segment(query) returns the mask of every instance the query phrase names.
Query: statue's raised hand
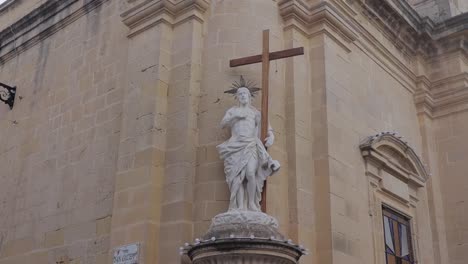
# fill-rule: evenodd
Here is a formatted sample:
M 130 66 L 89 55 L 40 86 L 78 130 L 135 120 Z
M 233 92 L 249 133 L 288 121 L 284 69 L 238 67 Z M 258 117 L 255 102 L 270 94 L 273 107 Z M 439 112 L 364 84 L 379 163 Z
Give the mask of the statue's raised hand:
M 274 142 L 274 138 L 270 137 L 267 137 L 265 140 L 264 144 L 266 148 L 267 147 L 268 148 L 273 145 Z
M 273 145 L 275 138 L 273 133 L 270 127 L 270 131 L 269 129 L 267 137 L 264 142 L 265 147 L 269 148 L 269 147 Z

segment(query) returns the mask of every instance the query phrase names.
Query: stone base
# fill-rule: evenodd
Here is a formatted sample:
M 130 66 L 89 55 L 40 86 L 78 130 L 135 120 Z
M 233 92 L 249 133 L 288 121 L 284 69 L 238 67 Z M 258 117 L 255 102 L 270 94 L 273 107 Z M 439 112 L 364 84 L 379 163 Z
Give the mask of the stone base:
M 217 239 L 235 237 L 245 237 L 249 238 L 252 236 L 258 238 L 264 238 L 268 239 L 272 238 L 279 240 L 283 240 L 284 238 L 278 231 L 278 223 L 276 219 L 262 212 L 242 211 L 231 211 L 217 215 L 212 219 L 212 223 L 207 233 L 204 235 L 203 239 L 211 239 L 213 236 Z
M 278 264 L 297 264 L 303 253 L 298 247 L 281 241 L 277 241 L 257 239 L 234 238 L 232 239 L 225 239 L 201 243 L 192 247 L 187 253 L 193 264 Z
M 301 256 L 306 253 L 304 248 L 298 245 L 293 244 L 291 240 L 285 240 L 283 235 L 279 233 L 277 220 L 270 216 L 261 212 L 243 211 L 229 211 L 229 212 L 218 215 L 213 218 L 212 223 L 208 231 L 201 240 L 197 238 L 193 245 L 187 244 L 181 248 L 181 254 L 187 254 L 193 264 L 285 264 L 297 264 Z

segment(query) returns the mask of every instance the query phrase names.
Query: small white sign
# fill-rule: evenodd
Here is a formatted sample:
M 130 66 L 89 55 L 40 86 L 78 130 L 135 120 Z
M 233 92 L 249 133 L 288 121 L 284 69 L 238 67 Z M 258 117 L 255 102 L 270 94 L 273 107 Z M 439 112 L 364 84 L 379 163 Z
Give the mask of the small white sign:
M 132 244 L 123 246 L 114 249 L 113 260 L 113 264 L 138 264 L 139 262 L 139 249 L 140 245 L 138 244 Z

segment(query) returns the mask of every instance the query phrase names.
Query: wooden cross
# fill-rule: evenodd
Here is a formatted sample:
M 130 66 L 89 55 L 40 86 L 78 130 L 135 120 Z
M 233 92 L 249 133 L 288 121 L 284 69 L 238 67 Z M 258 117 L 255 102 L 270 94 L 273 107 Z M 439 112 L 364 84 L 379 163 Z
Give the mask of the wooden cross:
M 304 55 L 304 49 L 303 47 L 274 52 L 270 53 L 269 48 L 269 30 L 263 30 L 263 51 L 261 55 L 252 56 L 236 59 L 230 60 L 230 67 L 235 67 L 252 64 L 258 63 L 262 62 L 262 90 L 261 113 L 261 138 L 264 143 L 267 136 L 268 128 L 268 114 L 269 82 L 269 75 L 270 61 L 300 55 Z M 263 187 L 261 205 L 262 212 L 266 212 L 266 181 Z

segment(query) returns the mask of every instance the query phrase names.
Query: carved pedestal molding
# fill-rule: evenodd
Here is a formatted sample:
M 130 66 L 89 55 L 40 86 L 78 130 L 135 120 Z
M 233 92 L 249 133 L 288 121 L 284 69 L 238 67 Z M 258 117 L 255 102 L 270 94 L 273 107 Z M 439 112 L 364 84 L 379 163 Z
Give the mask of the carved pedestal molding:
M 180 253 L 189 257 L 193 264 L 282 264 L 296 264 L 302 255 L 307 254 L 307 250 L 300 245 L 296 245 L 290 239 L 286 239 L 277 231 L 278 223 L 276 219 L 266 214 L 260 212 L 231 210 L 225 213 L 220 214 L 214 217 L 209 230 L 201 239 L 196 239 L 192 244 L 187 243 L 180 249 Z
M 302 253 L 298 248 L 283 241 L 277 241 L 269 239 L 247 238 L 233 238 L 231 239 L 223 239 L 205 242 L 201 242 L 193 247 L 189 252 L 189 256 L 192 260 L 193 264 L 268 264 L 296 264 Z

